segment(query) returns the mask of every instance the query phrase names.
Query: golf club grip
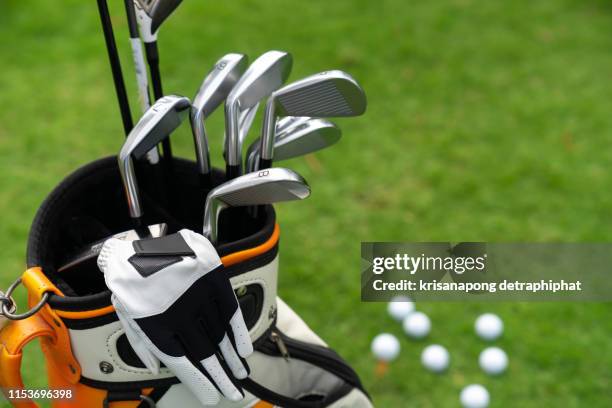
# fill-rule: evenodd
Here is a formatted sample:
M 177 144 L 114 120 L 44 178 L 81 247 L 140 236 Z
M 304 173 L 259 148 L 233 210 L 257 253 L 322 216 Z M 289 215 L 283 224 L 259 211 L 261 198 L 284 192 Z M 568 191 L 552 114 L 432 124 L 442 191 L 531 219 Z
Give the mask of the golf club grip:
M 257 170 L 260 170 L 270 168 L 272 167 L 272 159 L 266 159 L 260 158 L 259 163 Z
M 159 54 L 156 42 L 145 42 L 144 44 L 146 57 L 150 72 L 153 89 L 154 96 L 156 100 L 164 96 L 163 91 L 160 72 L 159 67 Z
M 226 165 L 226 179 L 228 180 L 233 179 L 240 176 L 241 174 L 241 166 L 239 165 Z
M 133 123 L 126 90 L 114 35 L 112 25 L 106 0 L 97 0 L 97 3 L 110 64 L 116 93 L 126 137 L 133 128 Z

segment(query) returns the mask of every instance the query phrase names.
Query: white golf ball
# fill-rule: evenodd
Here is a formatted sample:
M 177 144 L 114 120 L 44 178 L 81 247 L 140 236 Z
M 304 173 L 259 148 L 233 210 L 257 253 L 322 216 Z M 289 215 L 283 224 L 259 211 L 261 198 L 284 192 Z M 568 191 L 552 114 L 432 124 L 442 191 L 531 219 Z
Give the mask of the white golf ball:
M 488 374 L 493 375 L 497 375 L 503 373 L 506 369 L 508 365 L 508 358 L 505 352 L 501 349 L 497 347 L 489 347 L 482 351 L 479 356 L 479 364 L 482 369 Z
M 390 316 L 397 321 L 402 321 L 411 313 L 415 310 L 415 306 L 411 299 L 405 296 L 399 296 L 392 298 L 388 305 L 387 310 Z
M 475 323 L 475 330 L 477 335 L 481 338 L 485 340 L 491 341 L 497 339 L 502 335 L 503 331 L 503 323 L 501 319 L 496 315 L 491 313 L 485 313 L 478 317 Z
M 488 407 L 490 401 L 490 397 L 488 391 L 481 385 L 477 384 L 473 384 L 467 386 L 461 391 L 460 398 L 461 405 L 465 408 L 484 408 Z
M 384 333 L 376 336 L 372 342 L 371 347 L 372 352 L 376 358 L 380 361 L 389 362 L 397 358 L 399 354 L 400 350 L 400 344 L 398 339 L 394 335 L 386 333 Z
M 443 346 L 439 345 L 430 345 L 424 349 L 421 355 L 421 361 L 424 366 L 429 370 L 433 372 L 439 373 L 444 371 L 448 368 L 450 360 L 450 356 L 448 351 Z
M 421 312 L 416 311 L 412 313 L 406 317 L 403 322 L 403 329 L 406 334 L 411 337 L 417 339 L 421 339 L 425 337 L 429 334 L 431 328 L 431 324 L 430 320 L 427 315 Z

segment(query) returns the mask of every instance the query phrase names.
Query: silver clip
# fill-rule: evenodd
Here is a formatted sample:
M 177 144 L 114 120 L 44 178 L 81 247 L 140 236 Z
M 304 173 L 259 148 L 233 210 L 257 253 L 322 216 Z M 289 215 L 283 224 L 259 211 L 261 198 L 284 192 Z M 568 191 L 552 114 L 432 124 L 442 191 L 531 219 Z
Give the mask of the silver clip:
M 15 314 L 17 307 L 12 297 L 12 293 L 21 283 L 21 278 L 19 278 L 11 284 L 5 294 L 0 294 L 0 301 L 1 305 L 0 310 L 0 327 L 7 322 L 2 323 L 2 317 L 11 320 L 22 320 L 32 316 L 40 310 L 47 302 L 50 295 L 48 292 L 43 294 L 40 301 L 31 309 L 21 314 Z

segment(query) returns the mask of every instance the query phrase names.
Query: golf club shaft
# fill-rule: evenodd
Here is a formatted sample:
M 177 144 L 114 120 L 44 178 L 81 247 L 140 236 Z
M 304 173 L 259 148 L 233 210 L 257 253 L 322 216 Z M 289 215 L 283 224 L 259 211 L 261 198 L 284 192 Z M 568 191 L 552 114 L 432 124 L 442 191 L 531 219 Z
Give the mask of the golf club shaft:
M 143 114 L 148 110 L 151 104 L 150 99 L 147 73 L 145 65 L 144 56 L 139 34 L 135 8 L 133 0 L 124 0 L 131 44 L 140 102 Z M 153 179 L 147 180 L 147 184 L 151 190 L 155 192 L 162 205 L 167 205 L 167 195 L 164 187 L 165 183 L 154 182 L 157 180 L 163 180 L 164 176 L 162 169 L 159 162 L 159 155 L 158 146 L 154 146 L 146 155 L 147 160 L 153 167 Z
M 159 54 L 156 40 L 149 43 L 145 42 L 145 50 L 147 62 L 148 65 L 152 83 L 154 96 L 156 100 L 164 96 L 159 65 Z M 172 151 L 169 138 L 167 138 L 162 141 L 163 155 L 163 159 L 167 166 L 171 166 L 172 160 Z
M 113 78 L 116 93 L 126 137 L 133 128 L 133 124 L 126 90 L 121 67 L 108 8 L 106 0 L 97 0 L 98 8 L 102 26 Z
M 145 66 L 144 65 L 144 56 L 140 42 L 134 5 L 133 1 L 128 0 L 124 0 L 128 25 L 128 27 L 134 62 L 136 76 L 139 95 L 139 99 L 143 113 L 150 107 L 150 99 L 148 85 L 148 80 Z
M 150 106 L 150 100 L 147 75 L 142 48 L 139 35 L 134 4 L 132 0 L 124 0 L 128 25 L 129 34 L 133 57 L 140 104 L 143 114 Z M 147 153 L 147 159 L 151 164 L 156 165 L 159 161 L 159 154 L 156 146 Z

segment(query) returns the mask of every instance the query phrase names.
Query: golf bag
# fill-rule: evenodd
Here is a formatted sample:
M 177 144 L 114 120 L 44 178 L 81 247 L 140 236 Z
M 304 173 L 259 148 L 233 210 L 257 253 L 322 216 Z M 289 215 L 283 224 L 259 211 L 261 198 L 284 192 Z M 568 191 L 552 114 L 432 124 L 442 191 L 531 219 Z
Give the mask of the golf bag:
M 0 386 L 4 390 L 25 388 L 21 376 L 22 349 L 28 343 L 38 337 L 45 357 L 49 388 L 71 390 L 72 398 L 53 400 L 52 407 L 168 407 L 195 408 L 200 406 L 193 395 L 164 366 L 157 375 L 146 369 L 129 344 L 112 306 L 109 291 L 93 257 L 77 264 L 69 262 L 70 256 L 89 244 L 126 230 L 130 222 L 115 157 L 109 157 L 86 165 L 67 178 L 52 192 L 39 209 L 32 226 L 27 249 L 27 269 L 20 281 L 27 288 L 29 306 L 42 305 L 39 311 L 26 319 L 13 321 L 0 331 Z M 256 351 L 247 359 L 252 374 L 241 382 L 246 398 L 237 404 L 225 400 L 218 406 L 227 407 L 371 407 L 371 403 L 355 372 L 307 326 L 293 310 L 276 295 L 280 230 L 271 205 L 259 210 L 257 220 L 237 208 L 224 211 L 220 220 L 220 235 L 217 249 L 223 264 L 222 272 L 230 277 Z M 173 177 L 165 181 L 166 191 L 160 192 L 154 184 L 141 183 L 146 225 L 167 223 L 169 234 L 182 227 L 201 230 L 204 191 L 200 189 L 193 162 L 175 160 L 172 167 Z M 141 181 L 149 179 L 150 166 L 137 168 Z M 30 399 L 12 402 L 17 407 L 37 407 Z M 165 197 L 172 197 L 172 207 L 155 204 Z M 215 185 L 223 181 L 223 173 L 214 173 Z

